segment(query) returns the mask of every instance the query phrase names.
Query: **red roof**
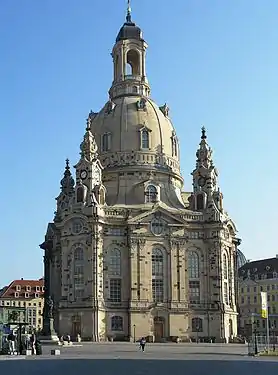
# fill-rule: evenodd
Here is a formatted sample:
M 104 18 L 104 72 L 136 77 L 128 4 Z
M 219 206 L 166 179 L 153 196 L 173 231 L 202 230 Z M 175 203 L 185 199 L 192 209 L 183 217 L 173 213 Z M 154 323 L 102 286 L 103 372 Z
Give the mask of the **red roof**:
M 44 281 L 43 279 L 37 280 L 24 280 L 20 279 L 22 280 L 15 280 L 10 283 L 10 284 L 1 296 L 1 298 L 9 298 L 30 299 L 42 297 L 44 293 Z

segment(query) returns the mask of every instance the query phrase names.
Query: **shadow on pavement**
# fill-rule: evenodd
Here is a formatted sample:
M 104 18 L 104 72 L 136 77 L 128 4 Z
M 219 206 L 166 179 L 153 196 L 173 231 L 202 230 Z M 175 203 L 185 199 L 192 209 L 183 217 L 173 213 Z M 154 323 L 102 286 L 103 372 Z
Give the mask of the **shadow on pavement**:
M 182 375 L 186 374 L 195 375 L 206 375 L 210 374 L 217 375 L 235 375 L 245 375 L 249 373 L 253 375 L 261 375 L 264 373 L 268 375 L 277 375 L 277 362 L 266 362 L 253 360 L 239 361 L 233 360 L 229 361 L 213 360 L 201 360 L 195 361 L 189 360 L 185 361 L 181 360 L 148 360 L 143 358 L 138 360 L 136 359 L 64 359 L 62 358 L 55 360 L 48 359 L 32 360 L 0 361 L 0 374 L 8 373 L 14 375 L 59 375 L 62 373 L 69 375 L 97 374 L 98 375 L 119 375 L 123 374 L 140 375 L 152 375 L 156 374 L 163 375 Z

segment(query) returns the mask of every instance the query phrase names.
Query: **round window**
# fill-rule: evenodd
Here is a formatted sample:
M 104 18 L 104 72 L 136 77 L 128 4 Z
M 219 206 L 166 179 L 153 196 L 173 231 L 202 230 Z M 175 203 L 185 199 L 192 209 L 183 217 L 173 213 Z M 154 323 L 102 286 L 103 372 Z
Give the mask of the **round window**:
M 159 219 L 153 219 L 151 222 L 151 232 L 155 235 L 160 235 L 164 232 L 165 226 L 165 222 Z

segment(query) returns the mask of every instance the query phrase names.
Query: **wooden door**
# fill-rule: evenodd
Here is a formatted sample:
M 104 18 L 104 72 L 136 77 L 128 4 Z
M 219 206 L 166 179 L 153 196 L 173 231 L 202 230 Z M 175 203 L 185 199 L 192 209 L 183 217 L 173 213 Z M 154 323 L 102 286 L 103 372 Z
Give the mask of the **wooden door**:
M 75 321 L 73 322 L 72 323 L 72 332 L 71 334 L 74 339 L 76 338 L 78 334 L 81 334 L 81 322 Z
M 164 320 L 161 318 L 156 318 L 154 321 L 154 331 L 155 341 L 161 341 L 161 340 L 164 336 Z

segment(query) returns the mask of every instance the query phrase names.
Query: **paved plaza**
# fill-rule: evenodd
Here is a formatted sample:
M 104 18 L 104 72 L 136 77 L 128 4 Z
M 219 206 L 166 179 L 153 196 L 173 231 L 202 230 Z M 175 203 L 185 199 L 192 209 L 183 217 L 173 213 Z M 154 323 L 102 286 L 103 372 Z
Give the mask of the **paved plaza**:
M 125 343 L 103 343 L 97 344 L 85 343 L 80 346 L 62 347 L 60 356 L 50 356 L 50 351 L 54 348 L 47 346 L 43 348 L 43 356 L 21 358 L 17 357 L 0 357 L 0 373 L 10 373 L 14 375 L 44 375 L 65 373 L 69 375 L 80 375 L 89 373 L 101 375 L 116 375 L 120 374 L 145 375 L 152 375 L 157 374 L 161 375 L 180 374 L 201 375 L 205 374 L 222 375 L 245 375 L 250 372 L 254 375 L 261 375 L 265 373 L 272 375 L 277 374 L 278 362 L 275 358 L 254 358 L 248 357 L 247 346 L 243 345 L 197 344 L 151 344 L 147 345 L 145 354 L 141 352 L 137 344 Z

